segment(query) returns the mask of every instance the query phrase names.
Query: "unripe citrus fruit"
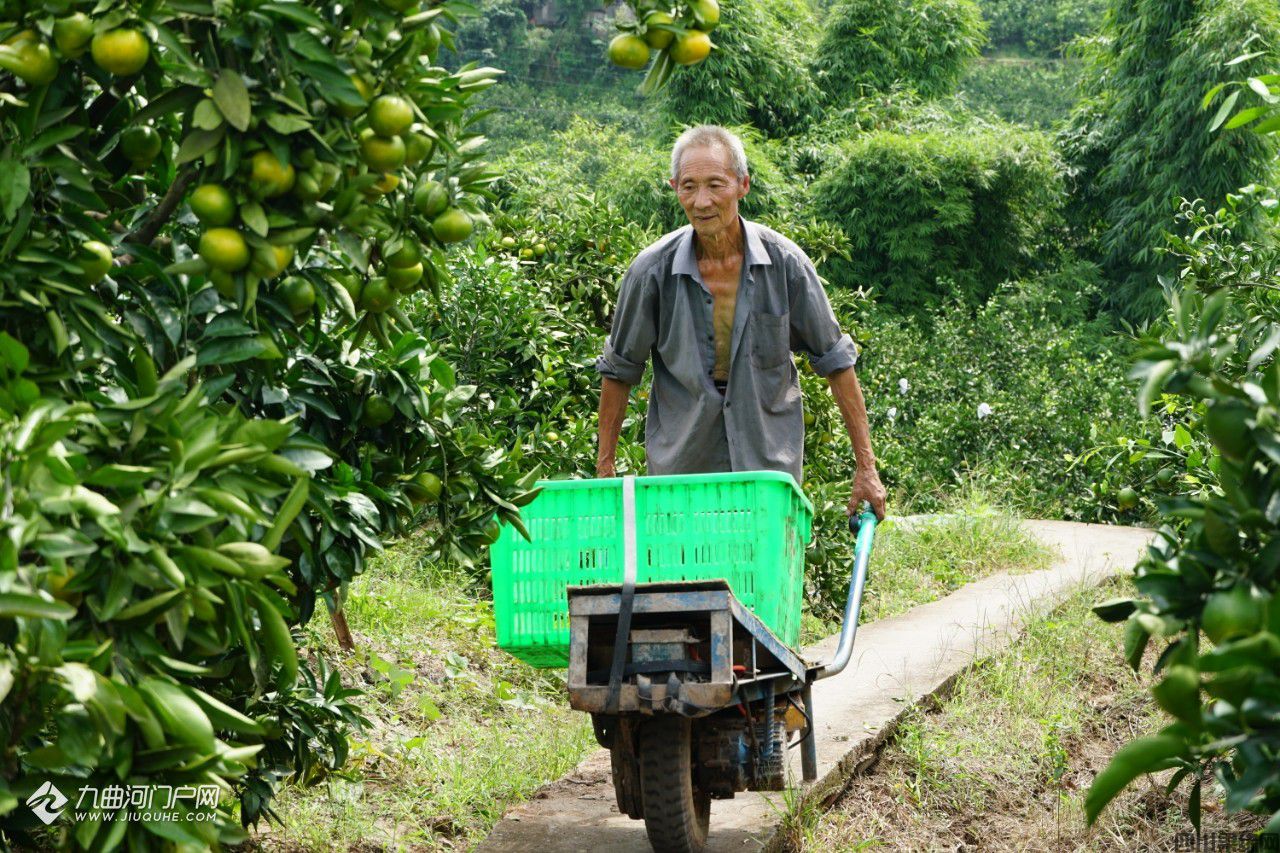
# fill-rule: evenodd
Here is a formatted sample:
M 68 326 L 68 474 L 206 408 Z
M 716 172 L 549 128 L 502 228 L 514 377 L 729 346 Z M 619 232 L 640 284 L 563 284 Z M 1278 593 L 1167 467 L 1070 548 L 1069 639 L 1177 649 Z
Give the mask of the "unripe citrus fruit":
M 410 132 L 403 137 L 406 145 L 406 165 L 414 166 L 426 160 L 432 152 L 433 143 L 431 139 L 424 134 L 417 132 Z
M 434 181 L 427 181 L 420 184 L 415 190 L 413 199 L 416 210 L 423 216 L 434 218 L 443 212 L 449 206 L 449 198 L 447 189 L 441 183 Z
M 360 307 L 372 313 L 383 313 L 395 304 L 397 295 L 386 279 L 381 277 L 369 280 L 364 286 L 361 294 Z
M 1139 498 L 1135 490 L 1129 487 L 1125 487 L 1118 492 L 1117 497 L 1117 505 L 1120 510 L 1125 511 L 1132 509 L 1138 505 Z
M 678 64 L 685 65 L 690 65 L 698 63 L 705 59 L 710 52 L 712 44 L 707 33 L 697 30 L 690 30 L 678 37 L 669 49 L 672 60 Z
M 81 254 L 79 260 L 82 272 L 81 277 L 82 283 L 91 285 L 96 283 L 106 276 L 112 267 L 113 260 L 111 248 L 99 241 L 92 240 L 84 242 L 81 246 Z
M 353 306 L 360 306 L 363 287 L 363 279 L 351 274 L 342 273 L 334 275 L 335 281 L 347 292 L 351 299 Z
M 129 127 L 121 136 L 120 145 L 121 151 L 135 166 L 144 167 L 148 165 L 159 155 L 162 145 L 162 141 L 159 134 L 149 126 Z
M 441 243 L 452 243 L 464 240 L 472 234 L 473 224 L 469 216 L 459 208 L 449 208 L 432 220 L 432 232 Z
M 405 163 L 406 151 L 403 140 L 396 136 L 380 136 L 376 134 L 368 134 L 362 136 L 360 143 L 362 158 L 371 170 L 377 172 L 389 172 L 399 168 Z
M 508 249 L 516 248 L 517 242 L 513 237 L 508 235 L 503 237 L 500 242 L 502 247 Z
M 394 407 L 386 398 L 380 395 L 373 395 L 365 401 L 361 418 L 361 424 L 366 426 L 373 427 L 381 426 L 391 420 L 395 412 Z
M 1261 603 L 1253 599 L 1247 584 L 1240 584 L 1227 591 L 1216 592 L 1207 600 L 1201 615 L 1201 627 L 1212 642 L 1218 644 L 1255 633 L 1262 626 L 1263 610 Z
M 383 95 L 374 100 L 368 109 L 367 118 L 370 126 L 376 134 L 386 137 L 400 136 L 408 130 L 413 122 L 414 116 L 411 104 L 405 99 L 396 95 Z
M 442 483 L 438 476 L 429 472 L 422 472 L 406 483 L 405 490 L 411 501 L 417 504 L 438 499 L 442 491 Z
M 319 181 L 316 176 L 309 172 L 303 172 L 297 176 L 294 188 L 294 195 L 301 200 L 309 202 L 318 200 L 323 196 Z
M 692 0 L 690 5 L 698 30 L 709 31 L 715 28 L 720 20 L 720 9 L 717 0 Z
M 280 295 L 295 318 L 304 315 L 310 311 L 316 302 L 316 293 L 313 285 L 306 279 L 295 275 L 285 279 L 280 288 Z
M 91 52 L 96 65 L 115 76 L 128 76 L 138 73 L 147 63 L 150 52 L 149 42 L 141 32 L 133 29 L 121 28 L 100 33 L 92 39 Z
M 502 528 L 500 523 L 496 517 L 490 519 L 486 524 L 483 530 L 484 541 L 488 544 L 492 544 L 500 538 Z
M 540 242 L 533 246 L 534 257 L 541 258 L 548 252 L 546 244 Z
M 260 249 L 252 255 L 251 270 L 264 278 L 272 278 L 283 272 L 296 255 L 293 247 L 289 245 L 271 245 L 264 250 Z
M 423 277 L 423 264 L 419 262 L 408 266 L 389 266 L 386 271 L 386 278 L 392 288 L 400 292 L 405 292 L 412 289 Z
M 660 29 L 651 29 L 656 24 L 673 24 L 674 20 L 668 13 L 660 11 L 654 11 L 645 16 L 644 23 L 647 29 L 643 39 L 650 48 L 661 50 L 669 46 L 674 39 L 676 34 L 671 31 Z
M 418 263 L 421 259 L 421 252 L 418 244 L 410 240 L 406 240 L 397 251 L 386 257 L 387 264 L 394 267 L 408 267 Z
M 53 29 L 54 41 L 62 55 L 67 58 L 76 58 L 84 54 L 88 48 L 93 36 L 93 24 L 91 19 L 81 11 L 55 21 Z
M 208 226 L 227 226 L 234 220 L 237 209 L 233 198 L 227 189 L 217 184 L 205 184 L 198 187 L 192 192 L 189 201 L 192 211 L 199 221 Z
M 231 273 L 216 269 L 211 269 L 208 274 L 208 278 L 220 295 L 227 299 L 233 299 L 238 297 L 235 278 Z
M 613 63 L 622 67 L 634 69 L 642 69 L 648 64 L 650 49 L 645 40 L 636 35 L 623 33 L 617 36 L 611 41 L 608 47 L 608 57 Z
M 1152 695 L 1158 705 L 1176 719 L 1198 724 L 1201 718 L 1200 686 L 1198 671 L 1188 666 L 1179 664 L 1170 667 L 1167 671 L 1164 679 L 1152 688 Z
M 31 86 L 45 86 L 56 78 L 58 71 L 58 63 L 48 45 L 36 40 L 28 40 L 24 38 L 0 47 L 0 68 L 7 70 Z
M 245 268 L 250 261 L 250 252 L 242 235 L 236 229 L 224 227 L 215 227 L 207 230 L 201 237 L 199 245 L 199 255 L 214 269 L 230 272 L 237 272 Z
M 260 150 L 253 155 L 250 161 L 250 187 L 255 196 L 262 198 L 274 198 L 290 191 L 294 186 L 296 179 L 296 172 L 292 165 L 283 163 L 270 150 Z

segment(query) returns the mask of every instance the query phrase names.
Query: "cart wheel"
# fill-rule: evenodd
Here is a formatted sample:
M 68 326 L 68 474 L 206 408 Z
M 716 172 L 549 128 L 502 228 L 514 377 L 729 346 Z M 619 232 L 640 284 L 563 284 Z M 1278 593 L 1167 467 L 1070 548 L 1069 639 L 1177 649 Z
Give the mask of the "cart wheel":
M 640 778 L 646 831 L 651 845 L 657 853 L 700 853 L 705 845 L 709 826 L 710 794 L 696 786 L 692 750 L 692 727 L 689 718 L 672 715 L 661 715 L 642 724 L 640 731 Z

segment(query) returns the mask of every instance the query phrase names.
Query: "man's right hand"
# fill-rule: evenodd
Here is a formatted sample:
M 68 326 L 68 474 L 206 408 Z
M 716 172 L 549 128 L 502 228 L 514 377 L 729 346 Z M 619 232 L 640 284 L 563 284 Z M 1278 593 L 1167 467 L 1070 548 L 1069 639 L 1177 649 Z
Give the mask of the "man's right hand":
M 616 468 L 614 460 L 598 460 L 596 468 L 596 478 L 611 478 L 616 476 Z
M 622 422 L 626 412 L 631 386 L 610 377 L 603 377 L 598 418 L 597 478 L 616 477 L 615 456 Z

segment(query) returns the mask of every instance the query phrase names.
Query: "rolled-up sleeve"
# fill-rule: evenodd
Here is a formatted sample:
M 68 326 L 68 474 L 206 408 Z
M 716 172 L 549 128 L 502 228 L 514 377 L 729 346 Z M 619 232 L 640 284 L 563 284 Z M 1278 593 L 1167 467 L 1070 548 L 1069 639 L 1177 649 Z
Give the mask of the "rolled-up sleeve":
M 790 308 L 792 349 L 806 354 L 814 371 L 823 377 L 856 364 L 859 352 L 850 335 L 842 332 L 812 262 L 806 256 L 792 258 L 789 271 Z
M 656 282 L 647 265 L 643 272 L 637 263 L 633 263 L 622 280 L 610 332 L 601 355 L 596 359 L 595 368 L 599 374 L 633 386 L 639 383 L 656 337 Z

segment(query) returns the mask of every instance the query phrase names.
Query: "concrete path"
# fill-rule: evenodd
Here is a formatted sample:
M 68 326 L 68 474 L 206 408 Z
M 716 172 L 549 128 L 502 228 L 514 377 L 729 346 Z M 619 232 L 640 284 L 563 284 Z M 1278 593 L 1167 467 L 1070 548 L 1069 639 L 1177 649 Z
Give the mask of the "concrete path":
M 1026 526 L 1060 556 L 1048 570 L 1016 575 L 999 574 L 971 583 L 943 599 L 917 607 L 900 616 L 860 625 L 851 663 L 842 675 L 817 683 L 814 690 L 819 780 L 804 791 L 804 797 L 825 799 L 838 793 L 851 776 L 870 763 L 908 708 L 945 687 L 964 669 L 1009 645 L 1028 616 L 1050 610 L 1081 585 L 1096 585 L 1110 575 L 1125 572 L 1134 564 L 1153 535 L 1151 530 L 1054 521 L 1031 521 Z M 617 812 L 610 780 L 609 752 L 599 749 L 568 775 L 545 787 L 530 801 L 510 811 L 478 849 L 495 853 L 596 853 L 650 853 L 642 821 L 633 821 Z M 708 851 L 755 851 L 775 846 L 777 828 L 787 808 L 783 794 L 740 793 L 732 800 L 713 801 Z M 814 662 L 829 658 L 836 645 L 835 636 L 805 649 L 805 656 Z M 790 750 L 790 775 L 799 779 L 799 750 Z M 874 584 L 876 568 L 873 556 L 869 583 Z

